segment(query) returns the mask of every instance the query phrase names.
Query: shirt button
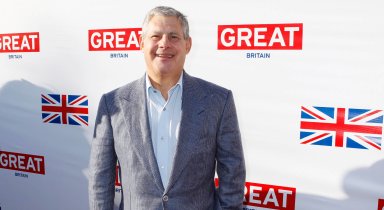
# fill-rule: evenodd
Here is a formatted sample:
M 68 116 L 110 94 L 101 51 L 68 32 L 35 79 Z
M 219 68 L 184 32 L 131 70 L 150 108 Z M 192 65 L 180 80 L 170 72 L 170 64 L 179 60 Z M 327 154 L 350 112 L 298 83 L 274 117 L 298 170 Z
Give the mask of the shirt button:
M 162 199 L 163 201 L 167 202 L 169 198 L 168 197 L 167 195 L 164 195 Z
M 164 108 L 163 111 L 166 111 L 166 108 Z
M 161 140 L 164 140 L 164 137 L 161 137 Z

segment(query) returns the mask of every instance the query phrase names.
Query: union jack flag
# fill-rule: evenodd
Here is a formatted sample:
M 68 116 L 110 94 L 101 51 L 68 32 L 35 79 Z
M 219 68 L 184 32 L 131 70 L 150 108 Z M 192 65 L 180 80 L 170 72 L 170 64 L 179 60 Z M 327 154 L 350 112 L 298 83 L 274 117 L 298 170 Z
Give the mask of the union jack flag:
M 68 124 L 73 125 L 84 125 L 88 126 L 88 101 L 87 96 L 83 95 L 76 95 L 54 94 L 41 94 L 42 112 L 42 119 L 44 123 Z
M 307 144 L 340 147 L 366 149 L 381 150 L 383 115 L 383 110 L 346 108 L 322 107 L 306 106 L 302 106 L 301 109 L 300 140 L 301 144 Z

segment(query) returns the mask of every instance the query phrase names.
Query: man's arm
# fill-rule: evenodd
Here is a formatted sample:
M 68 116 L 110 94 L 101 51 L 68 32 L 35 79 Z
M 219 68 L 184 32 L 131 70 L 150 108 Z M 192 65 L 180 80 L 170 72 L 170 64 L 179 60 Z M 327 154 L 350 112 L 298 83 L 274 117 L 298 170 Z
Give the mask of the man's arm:
M 216 153 L 217 167 L 217 172 L 219 180 L 218 197 L 222 209 L 235 209 L 242 210 L 244 194 L 245 174 L 245 164 L 237 116 L 233 96 L 231 91 L 229 91 L 227 97 L 226 103 L 222 114 L 217 137 L 217 149 Z
M 106 98 L 104 94 L 100 101 L 96 120 L 94 134 L 91 146 L 89 177 L 89 202 L 91 210 L 112 210 L 114 205 L 114 196 L 115 192 L 114 189 L 116 160 L 116 156 L 114 148 L 113 132 L 111 124 L 111 121 L 106 102 Z

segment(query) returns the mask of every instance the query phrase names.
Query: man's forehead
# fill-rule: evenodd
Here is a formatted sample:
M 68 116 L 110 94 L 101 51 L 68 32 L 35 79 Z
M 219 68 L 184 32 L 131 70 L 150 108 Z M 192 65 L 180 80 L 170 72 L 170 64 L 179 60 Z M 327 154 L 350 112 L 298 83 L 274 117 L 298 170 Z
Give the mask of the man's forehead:
M 174 25 L 181 26 L 181 22 L 179 21 L 177 17 L 173 16 L 165 16 L 159 15 L 155 15 L 149 20 L 149 24 L 162 23 L 166 23 L 168 25 Z
M 182 30 L 181 23 L 176 19 L 176 22 L 171 21 L 169 22 L 165 22 L 157 20 L 154 20 L 154 17 L 149 21 L 149 25 L 148 30 L 152 32 L 153 33 L 161 33 L 174 34 L 178 34 L 182 33 Z M 171 18 L 177 18 L 173 16 L 162 16 L 160 17 Z
M 172 30 L 160 30 L 152 29 L 154 30 L 149 30 L 150 33 L 155 34 L 164 34 L 175 35 L 179 35 L 183 32 L 182 31 Z

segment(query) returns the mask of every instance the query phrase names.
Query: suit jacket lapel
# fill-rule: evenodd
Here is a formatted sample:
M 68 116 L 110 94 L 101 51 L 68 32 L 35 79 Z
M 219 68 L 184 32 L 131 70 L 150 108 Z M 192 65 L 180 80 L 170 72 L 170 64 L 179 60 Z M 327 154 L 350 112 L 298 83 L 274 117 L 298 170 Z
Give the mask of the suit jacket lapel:
M 146 90 L 145 79 L 145 75 L 144 77 L 136 81 L 124 91 L 121 97 L 121 102 L 122 110 L 124 114 L 125 120 L 132 138 L 133 146 L 137 148 L 135 149 L 142 154 L 144 164 L 147 163 L 152 174 L 155 182 L 157 186 L 163 193 L 164 187 L 162 183 L 160 174 L 153 148 L 149 123 L 147 108 Z
M 199 133 L 197 132 L 199 124 L 204 120 L 203 115 L 205 110 L 204 103 L 203 99 L 207 96 L 205 91 L 203 90 L 195 79 L 184 72 L 183 83 L 182 108 L 182 116 L 180 124 L 179 135 L 173 166 L 170 177 L 169 183 L 167 187 L 167 191 L 174 185 L 178 177 L 186 165 L 193 154 L 194 150 L 196 146 L 195 142 L 198 138 Z

